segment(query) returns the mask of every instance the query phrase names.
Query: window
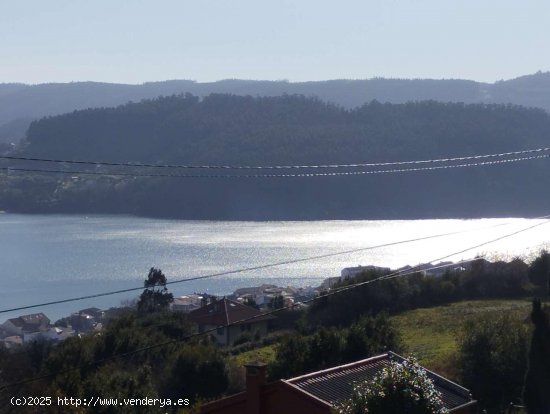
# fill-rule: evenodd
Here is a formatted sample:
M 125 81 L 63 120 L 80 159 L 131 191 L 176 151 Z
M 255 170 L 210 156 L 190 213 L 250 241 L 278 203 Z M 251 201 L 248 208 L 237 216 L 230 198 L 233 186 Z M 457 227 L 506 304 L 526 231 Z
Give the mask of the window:
M 217 327 L 217 335 L 224 335 L 225 331 L 225 327 L 221 326 L 219 327 Z

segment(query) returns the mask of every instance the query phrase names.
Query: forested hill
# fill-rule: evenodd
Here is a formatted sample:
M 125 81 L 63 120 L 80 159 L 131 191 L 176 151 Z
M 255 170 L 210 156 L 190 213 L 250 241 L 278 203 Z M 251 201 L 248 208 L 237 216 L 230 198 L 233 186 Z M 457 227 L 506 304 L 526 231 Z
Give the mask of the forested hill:
M 201 83 L 185 80 L 178 80 L 131 85 L 90 82 L 57 83 L 33 85 L 15 84 L 0 84 L 0 142 L 8 142 L 15 141 L 23 136 L 31 120 L 51 115 L 55 115 L 80 109 L 120 105 L 131 101 L 138 102 L 142 100 L 182 93 L 191 93 L 198 96 L 206 96 L 212 93 L 227 93 L 241 95 L 264 96 L 279 96 L 283 94 L 302 94 L 306 96 L 316 96 L 325 101 L 335 103 L 347 108 L 354 108 L 372 100 L 394 103 L 404 103 L 408 101 L 433 100 L 444 102 L 485 103 L 509 103 L 532 107 L 538 107 L 550 111 L 550 73 L 546 72 L 493 83 L 484 83 L 465 80 L 399 79 L 337 80 L 292 83 L 283 81 L 227 80 L 215 82 Z
M 550 117 L 545 111 L 514 106 L 425 102 L 401 104 L 383 104 L 373 102 L 351 110 L 302 96 L 252 97 L 212 95 L 202 99 L 187 95 L 163 98 L 112 108 L 86 110 L 40 120 L 31 124 L 23 154 L 30 156 L 62 159 L 183 164 L 236 164 L 240 165 L 325 164 L 424 159 L 511 151 L 550 146 Z M 147 178 L 90 176 L 77 179 L 70 176 L 13 173 L 1 180 L 0 210 L 28 212 L 124 213 L 197 219 L 319 219 L 442 217 L 523 216 L 547 213 L 550 195 L 545 190 L 550 183 L 549 161 L 544 159 L 496 166 L 388 174 L 303 178 Z M 299 172 L 283 170 L 169 170 L 174 174 L 243 174 Z M 110 167 L 71 166 L 77 168 L 111 172 L 133 170 Z M 163 174 L 166 170 L 139 169 L 139 173 Z M 61 169 L 70 166 L 45 164 L 38 167 Z M 10 163 L 14 166 L 38 166 L 34 164 Z M 334 172 L 326 169 L 305 172 Z

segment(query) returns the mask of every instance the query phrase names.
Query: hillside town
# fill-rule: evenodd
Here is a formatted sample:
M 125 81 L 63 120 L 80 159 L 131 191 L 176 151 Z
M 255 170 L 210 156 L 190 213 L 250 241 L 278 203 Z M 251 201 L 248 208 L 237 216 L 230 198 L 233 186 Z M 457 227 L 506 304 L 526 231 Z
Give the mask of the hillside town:
M 205 309 L 218 313 L 218 302 L 224 316 L 219 320 L 211 314 L 211 324 L 197 323 L 199 331 L 238 320 L 237 316 L 246 315 L 248 317 L 256 312 L 260 313 L 274 308 L 289 307 L 300 309 L 307 307 L 307 302 L 332 288 L 336 282 L 352 278 L 362 273 L 370 271 L 382 273 L 391 273 L 391 268 L 369 265 L 342 268 L 340 276 L 328 278 L 318 287 L 296 287 L 290 286 L 282 287 L 271 284 L 263 284 L 259 286 L 239 288 L 232 293 L 223 297 L 219 297 L 205 293 L 194 293 L 174 297 L 169 306 L 170 310 L 190 314 L 190 319 L 194 320 L 193 315 Z M 92 307 L 77 311 L 53 324 L 44 313 L 27 314 L 7 319 L 0 327 L 0 341 L 6 348 L 11 349 L 36 340 L 62 341 L 68 338 L 101 331 L 105 322 L 117 312 L 117 308 L 106 310 Z M 466 269 L 459 265 L 453 266 L 453 262 L 441 262 L 436 265 L 422 264 L 415 266 L 414 270 L 424 275 L 442 276 L 449 267 L 455 272 Z M 221 346 L 231 345 L 237 336 L 220 338 L 225 334 L 213 335 Z M 414 268 L 408 265 L 395 270 L 393 272 L 405 272 Z M 267 327 L 252 330 L 267 334 Z M 228 320 L 227 314 L 232 315 Z

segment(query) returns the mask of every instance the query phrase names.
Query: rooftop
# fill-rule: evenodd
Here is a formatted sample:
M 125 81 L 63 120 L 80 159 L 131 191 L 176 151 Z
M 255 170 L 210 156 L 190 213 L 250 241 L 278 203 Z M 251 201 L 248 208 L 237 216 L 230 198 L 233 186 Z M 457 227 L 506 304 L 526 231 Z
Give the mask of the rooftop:
M 14 326 L 21 327 L 31 325 L 49 324 L 49 320 L 45 314 L 41 313 L 32 314 L 24 315 L 14 318 L 8 319 Z
M 354 383 L 364 381 L 371 381 L 373 377 L 392 361 L 403 362 L 404 358 L 391 352 L 378 356 L 297 377 L 283 381 L 298 388 L 302 391 L 314 396 L 332 405 L 337 404 L 351 398 Z M 428 370 L 428 376 L 434 383 L 436 390 L 440 392 L 445 407 L 450 410 L 473 403 L 469 390 Z
M 251 323 L 273 319 L 274 317 L 270 315 L 263 315 L 263 313 L 256 309 L 228 299 L 224 298 L 195 310 L 189 313 L 189 318 L 196 323 L 203 325 L 212 325 L 219 326 L 231 324 L 236 324 L 245 319 L 252 319 L 241 323 Z

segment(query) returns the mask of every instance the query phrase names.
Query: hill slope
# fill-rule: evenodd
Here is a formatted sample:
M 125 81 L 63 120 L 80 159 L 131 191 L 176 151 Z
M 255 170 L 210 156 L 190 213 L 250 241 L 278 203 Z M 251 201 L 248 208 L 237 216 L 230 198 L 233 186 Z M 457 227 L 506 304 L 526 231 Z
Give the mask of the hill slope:
M 40 120 L 31 125 L 24 154 L 35 157 L 123 162 L 139 162 L 202 165 L 206 164 L 267 165 L 353 163 L 437 158 L 509 151 L 550 146 L 550 116 L 541 110 L 510 106 L 449 104 L 430 102 L 399 104 L 370 103 L 353 110 L 346 110 L 316 99 L 293 96 L 255 98 L 213 94 L 203 99 L 188 95 L 160 99 L 113 108 L 86 110 Z M 79 179 L 49 174 L 44 176 L 13 174 L 0 181 L 0 209 L 11 211 L 105 213 L 127 213 L 195 219 L 316 219 L 523 216 L 543 214 L 550 197 L 544 189 L 550 182 L 547 159 L 496 166 L 389 174 L 287 178 L 173 178 L 87 177 Z M 289 170 L 240 170 L 169 170 L 174 174 L 224 174 L 285 173 Z M 93 166 L 92 171 L 133 171 Z M 139 169 L 138 173 L 164 173 L 168 170 Z M 36 169 L 36 164 L 11 163 L 12 166 L 31 166 Z M 324 169 L 304 172 L 332 172 L 336 170 Z M 56 164 L 55 168 L 70 167 Z M 52 168 L 51 163 L 40 166 Z
M 530 75 L 506 81 L 502 81 L 491 84 L 464 80 L 383 79 L 357 80 L 338 80 L 292 83 L 281 81 L 226 80 L 208 83 L 200 83 L 184 80 L 145 83 L 141 85 L 112 84 L 92 82 L 78 82 L 62 84 L 43 84 L 35 85 L 13 84 L 0 84 L 0 142 L 17 140 L 23 137 L 23 133 L 30 120 L 86 108 L 115 106 L 132 101 L 137 102 L 141 100 L 184 93 L 191 93 L 198 96 L 206 96 L 212 93 L 223 93 L 258 96 L 279 96 L 285 94 L 302 94 L 306 96 L 316 96 L 325 101 L 335 103 L 348 108 L 360 106 L 372 100 L 377 100 L 381 102 L 402 103 L 409 101 L 432 100 L 443 102 L 488 103 L 509 103 L 542 108 L 550 112 L 550 72 Z M 14 130 L 2 126 L 14 122 L 26 122 L 25 127 Z

